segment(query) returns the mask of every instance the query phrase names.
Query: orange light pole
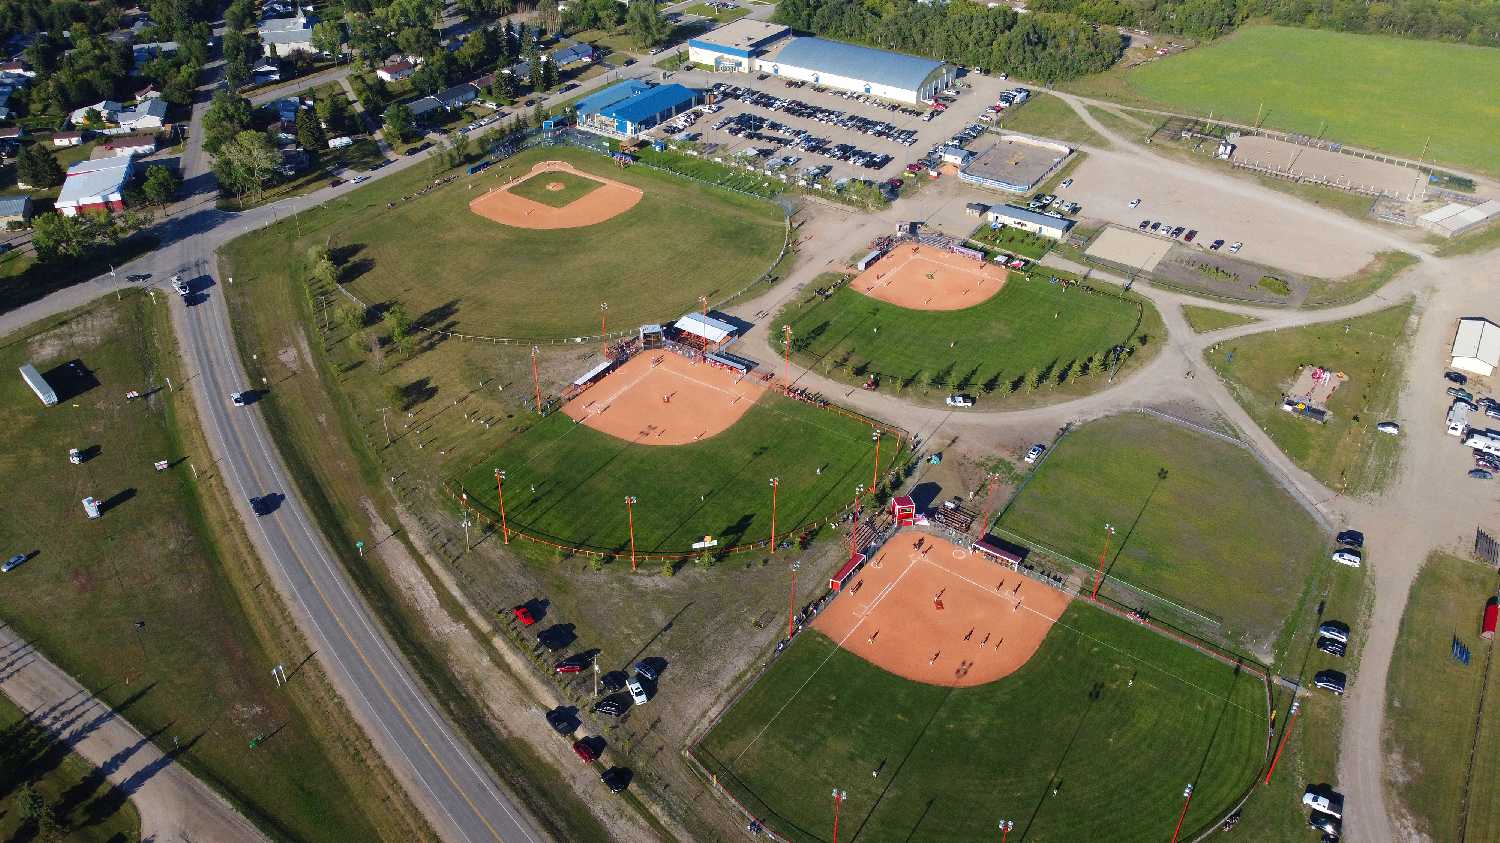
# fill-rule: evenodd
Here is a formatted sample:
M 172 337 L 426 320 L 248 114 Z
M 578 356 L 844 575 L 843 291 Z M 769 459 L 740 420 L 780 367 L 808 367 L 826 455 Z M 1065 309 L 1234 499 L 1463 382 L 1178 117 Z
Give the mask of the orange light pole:
M 607 334 L 606 321 L 608 305 L 604 302 L 600 302 L 601 322 L 601 354 L 607 355 Z
M 872 431 L 872 439 L 874 443 L 874 464 L 872 470 L 872 481 L 871 486 L 872 494 L 878 487 L 879 465 L 879 447 L 882 436 L 881 432 L 878 428 Z
M 986 507 L 980 523 L 980 539 L 984 538 L 988 533 L 988 527 L 990 515 L 993 509 L 994 501 L 998 485 L 999 475 L 995 473 L 988 473 L 988 488 L 986 500 Z
M 796 586 L 797 574 L 800 567 L 800 561 L 795 561 L 791 563 L 790 568 L 792 575 L 792 582 L 789 600 L 788 632 L 787 636 L 789 640 L 794 635 L 794 621 L 796 597 Z
M 1269 783 L 1289 737 L 1300 707 L 1300 701 L 1294 701 L 1290 711 L 1290 716 L 1272 761 L 1267 770 L 1264 780 L 1265 785 Z
M 789 364 L 790 350 L 792 342 L 792 330 L 790 325 L 784 325 L 782 330 L 785 355 L 784 370 L 784 380 L 790 385 L 789 368 Z
M 1097 602 L 1097 596 L 1102 580 L 1102 576 L 1104 565 L 1108 552 L 1110 539 L 1113 535 L 1115 531 L 1112 525 L 1105 523 L 1105 540 L 1103 549 L 1101 552 L 1096 570 L 1096 576 L 1091 599 Z
M 627 515 L 630 539 L 632 572 L 636 571 L 636 555 L 635 542 L 633 530 L 633 506 L 637 501 L 636 496 L 626 496 L 624 500 L 627 507 Z
M 860 497 L 863 493 L 865 487 L 860 483 L 856 488 L 853 501 L 854 517 L 851 527 L 850 538 L 850 558 L 852 559 L 857 552 L 856 544 L 860 515 Z
M 698 297 L 702 310 L 702 314 L 706 319 L 708 306 L 708 298 L 705 294 Z
M 777 551 L 776 539 L 777 490 L 779 486 L 779 478 L 773 477 L 769 479 L 769 484 L 772 490 L 771 536 L 770 541 L 770 549 L 773 556 Z
M 1176 843 L 1179 836 L 1181 827 L 1192 798 L 1193 787 L 1191 783 L 1186 787 L 1184 803 L 1177 822 L 1172 838 L 1172 843 Z
M 847 796 L 846 792 L 835 789 L 833 790 L 834 808 L 833 839 L 833 843 L 837 843 L 838 837 L 839 816 L 841 803 Z
M 1010 820 L 1003 819 L 999 821 L 998 827 L 1002 834 L 1001 843 L 1006 843 L 1008 836 L 1008 832 L 1014 828 L 1014 823 Z
M 540 414 L 542 409 L 540 394 L 538 363 L 539 347 L 534 345 L 531 350 L 531 360 L 534 385 L 534 391 L 536 411 Z
M 502 532 L 504 544 L 508 544 L 508 529 L 505 509 L 503 497 L 503 481 L 506 476 L 506 472 L 497 468 L 495 471 L 495 475 L 497 486 L 497 493 L 499 501 L 499 507 L 502 523 Z

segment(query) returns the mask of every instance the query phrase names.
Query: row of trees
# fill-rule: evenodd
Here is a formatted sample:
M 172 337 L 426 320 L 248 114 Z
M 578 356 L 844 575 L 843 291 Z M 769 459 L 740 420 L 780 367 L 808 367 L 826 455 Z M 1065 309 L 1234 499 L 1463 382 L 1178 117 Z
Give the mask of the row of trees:
M 925 5 L 914 0 L 894 0 L 876 5 L 857 0 L 782 0 L 777 7 L 775 19 L 796 29 L 901 52 L 917 54 L 990 71 L 1001 70 L 1048 82 L 1106 70 L 1120 55 L 1123 40 L 1116 32 L 1100 31 L 1071 14 L 1018 14 L 1003 5 L 992 8 L 969 2 Z

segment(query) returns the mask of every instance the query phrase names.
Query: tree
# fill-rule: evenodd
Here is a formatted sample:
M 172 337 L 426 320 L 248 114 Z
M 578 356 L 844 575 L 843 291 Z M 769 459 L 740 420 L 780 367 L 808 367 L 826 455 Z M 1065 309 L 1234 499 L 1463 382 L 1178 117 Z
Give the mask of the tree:
M 416 69 L 411 76 L 411 82 L 412 90 L 420 94 L 431 95 L 446 88 L 446 82 L 440 69 L 430 62 L 425 62 L 422 66 Z
M 554 61 L 549 60 L 542 63 L 543 71 L 543 82 L 544 88 L 549 90 L 557 85 L 559 81 L 559 69 Z
M 170 168 L 163 165 L 151 165 L 147 170 L 142 189 L 148 201 L 158 206 L 165 206 L 176 194 L 181 185 L 181 180 Z
M 216 153 L 221 146 L 251 126 L 251 105 L 248 100 L 225 90 L 219 90 L 214 95 L 212 102 L 203 117 L 204 149 L 211 154 Z
M 322 150 L 327 148 L 327 138 L 314 112 L 308 109 L 299 109 L 295 120 L 297 141 L 305 150 Z
M 546 72 L 543 65 L 547 63 L 539 55 L 533 57 L 530 61 L 530 67 L 529 82 L 534 92 L 540 93 L 548 89 L 545 82 L 546 76 Z
M 64 176 L 64 171 L 51 152 L 43 143 L 33 143 L 23 148 L 17 159 L 17 182 L 33 188 L 47 188 L 60 184 Z
M 654 0 L 630 0 L 626 13 L 626 27 L 636 46 L 640 48 L 655 47 L 662 43 L 670 32 L 670 25 L 659 11 Z
M 415 133 L 415 121 L 410 108 L 406 104 L 398 102 L 389 107 L 384 114 L 384 126 L 387 139 L 402 142 Z
M 561 14 L 557 0 L 538 0 L 535 7 L 537 25 L 550 34 L 556 34 L 560 23 Z
M 222 187 L 241 198 L 247 194 L 258 195 L 270 181 L 280 163 L 280 155 L 264 134 L 251 130 L 240 131 L 230 142 L 224 144 L 215 156 L 213 169 Z
M 440 48 L 439 40 L 436 32 L 428 25 L 406 27 L 398 31 L 396 37 L 396 42 L 402 52 L 411 56 L 428 56 Z
M 345 37 L 344 27 L 341 21 L 320 21 L 313 26 L 311 41 L 314 48 L 319 52 L 335 58 L 340 54 Z
M 128 227 L 125 220 L 112 217 L 106 212 L 84 213 L 69 217 L 56 212 L 49 212 L 33 217 L 32 242 L 39 259 L 44 262 L 67 262 L 83 260 L 98 250 L 116 245 Z
M 513 78 L 508 74 L 499 72 L 495 77 L 495 82 L 491 87 L 489 93 L 492 98 L 504 105 L 509 105 L 514 101 L 515 95 Z
M 328 133 L 339 135 L 347 134 L 351 129 L 352 117 L 348 99 L 341 93 L 336 93 L 318 100 L 315 107 L 318 119 L 322 122 Z

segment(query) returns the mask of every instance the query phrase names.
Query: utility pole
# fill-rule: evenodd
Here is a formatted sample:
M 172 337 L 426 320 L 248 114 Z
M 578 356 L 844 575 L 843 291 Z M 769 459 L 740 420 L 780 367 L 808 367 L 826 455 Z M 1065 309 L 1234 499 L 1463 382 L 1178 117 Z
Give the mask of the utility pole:
M 608 306 L 605 302 L 600 302 L 601 324 L 601 354 L 607 355 L 607 334 L 606 321 Z
M 782 327 L 785 357 L 784 368 L 784 380 L 790 385 L 789 368 L 789 362 L 790 350 L 792 343 L 792 329 L 789 324 Z
M 1006 843 L 1006 839 L 1008 838 L 1008 832 L 1013 829 L 1014 825 L 1013 821 L 1007 819 L 1003 819 L 999 821 L 998 827 L 1002 833 L 1001 843 Z
M 845 791 L 834 789 L 832 792 L 834 803 L 833 843 L 837 843 L 838 837 L 839 816 L 841 803 L 847 796 Z
M 990 516 L 993 510 L 994 500 L 997 490 L 999 478 L 999 474 L 991 472 L 987 474 L 988 488 L 986 499 L 986 507 L 980 523 L 980 538 L 982 539 L 987 535 Z
M 853 501 L 853 513 L 854 517 L 851 524 L 850 541 L 850 558 L 853 559 L 857 552 L 856 546 L 860 517 L 860 504 L 859 500 L 864 491 L 863 483 L 856 486 L 855 495 Z
M 1097 596 L 1102 580 L 1102 576 L 1106 559 L 1108 552 L 1110 539 L 1113 535 L 1115 530 L 1111 524 L 1105 523 L 1105 541 L 1096 568 L 1096 576 L 1091 598 L 1097 603 Z
M 465 552 L 470 548 L 470 529 L 472 522 L 470 518 L 467 497 L 467 492 L 461 493 L 461 504 L 462 510 L 461 525 L 465 531 Z
M 1184 803 L 1171 839 L 1172 843 L 1177 843 L 1181 828 L 1187 811 L 1191 801 L 1193 790 L 1193 784 L 1189 783 L 1186 787 L 1184 793 Z
M 872 470 L 872 480 L 870 488 L 873 492 L 878 489 L 879 465 L 879 447 L 882 436 L 880 430 L 877 428 L 872 431 L 871 435 L 874 445 L 874 464 Z

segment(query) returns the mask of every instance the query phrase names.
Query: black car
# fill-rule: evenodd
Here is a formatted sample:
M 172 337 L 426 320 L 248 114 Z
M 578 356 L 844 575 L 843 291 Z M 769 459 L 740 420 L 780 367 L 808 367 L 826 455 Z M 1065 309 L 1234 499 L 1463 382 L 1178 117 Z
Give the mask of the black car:
M 1341 834 L 1341 821 L 1329 814 L 1314 809 L 1310 814 L 1308 821 L 1309 827 L 1322 832 L 1333 839 L 1338 839 Z
M 1327 637 L 1320 637 L 1317 642 L 1318 649 L 1331 655 L 1341 658 L 1345 656 L 1346 650 L 1346 644 L 1335 639 Z
M 614 767 L 606 770 L 600 775 L 601 782 L 607 786 L 612 793 L 620 793 L 628 787 L 632 777 L 631 771 L 626 768 Z
M 612 695 L 601 700 L 592 708 L 595 713 L 616 717 L 623 715 L 630 705 L 626 698 L 619 695 Z
M 1342 672 L 1331 670 L 1323 670 L 1315 674 L 1314 681 L 1315 686 L 1332 692 L 1337 695 L 1342 695 L 1346 689 L 1347 677 Z
M 1358 549 L 1363 547 L 1363 534 L 1359 531 L 1353 529 L 1341 531 L 1337 536 L 1337 541 L 1339 545 Z
M 577 719 L 568 709 L 558 708 L 547 711 L 545 716 L 548 723 L 559 735 L 569 736 L 574 732 L 577 726 Z
M 1446 379 L 1460 386 L 1467 383 L 1467 376 L 1463 374 L 1453 371 L 1448 371 L 1443 375 Z
M 1150 220 L 1144 220 L 1139 223 L 1138 229 L 1145 230 L 1150 227 Z
M 623 690 L 629 677 L 627 673 L 617 670 L 603 674 L 600 678 L 600 685 L 606 691 L 611 693 Z

